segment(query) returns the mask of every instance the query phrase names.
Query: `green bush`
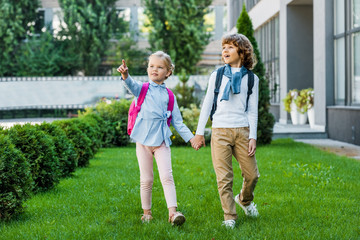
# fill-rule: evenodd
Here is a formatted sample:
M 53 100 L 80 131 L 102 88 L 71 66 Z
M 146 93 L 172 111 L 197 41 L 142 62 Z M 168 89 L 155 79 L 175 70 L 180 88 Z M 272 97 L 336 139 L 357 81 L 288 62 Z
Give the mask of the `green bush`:
M 131 102 L 131 101 L 124 99 L 119 100 L 121 101 L 117 101 L 113 100 L 110 105 L 105 102 L 100 102 L 96 105 L 95 110 L 104 120 L 110 122 L 111 128 L 113 128 L 115 133 L 113 144 L 119 146 L 125 146 L 130 143 L 130 139 L 127 133 L 127 128 L 128 112 Z
M 42 131 L 38 131 L 36 127 L 29 124 L 22 125 L 15 125 L 11 128 L 5 131 L 5 132 L 10 138 L 12 142 L 24 155 L 30 165 L 31 176 L 35 183 L 34 192 L 47 190 L 53 187 L 59 182 L 60 171 L 59 170 L 59 160 L 56 155 L 54 143 L 51 137 Z
M 73 118 L 68 121 L 72 121 L 82 132 L 86 134 L 86 135 L 91 141 L 90 147 L 94 155 L 97 152 L 101 145 L 100 134 L 99 136 L 100 132 L 99 129 L 94 129 L 94 127 L 92 126 L 84 119 Z
M 7 220 L 20 213 L 23 211 L 22 203 L 29 198 L 31 191 L 33 182 L 31 178 L 30 167 L 24 156 L 11 142 L 8 136 L 6 136 L 0 133 L 0 219 L 4 219 Z
M 36 125 L 38 129 L 42 130 L 52 137 L 55 147 L 55 151 L 59 160 L 60 176 L 65 177 L 69 176 L 71 173 L 75 171 L 78 164 L 77 153 L 72 143 L 67 137 L 64 131 L 58 126 L 48 123 L 44 122 L 40 125 Z
M 65 133 L 67 137 L 72 143 L 74 146 L 77 153 L 78 165 L 79 167 L 83 167 L 88 165 L 89 164 L 89 160 L 93 157 L 93 152 L 91 148 L 92 142 L 88 136 L 83 132 L 80 129 L 74 121 L 66 120 L 57 120 L 52 123 L 60 127 Z
M 115 130 L 112 126 L 110 122 L 105 120 L 99 115 L 95 112 L 93 108 L 86 108 L 84 112 L 79 112 L 79 119 L 83 119 L 89 123 L 92 127 L 96 129 L 101 145 L 100 147 L 111 147 L 114 140 Z
M 200 113 L 200 109 L 195 105 L 197 104 L 190 104 L 190 108 L 188 108 L 180 107 L 180 109 L 183 119 L 184 124 L 191 130 L 194 135 L 195 135 L 197 127 L 199 117 Z M 173 126 L 170 126 L 170 130 L 171 130 L 173 134 L 170 138 L 171 138 L 172 144 L 174 146 L 183 146 L 187 145 L 190 146 L 190 142 L 186 143 L 184 141 L 178 133 Z M 205 133 L 205 140 L 207 144 L 210 143 L 210 139 L 211 137 L 210 133 Z M 207 124 L 208 125 L 211 123 Z

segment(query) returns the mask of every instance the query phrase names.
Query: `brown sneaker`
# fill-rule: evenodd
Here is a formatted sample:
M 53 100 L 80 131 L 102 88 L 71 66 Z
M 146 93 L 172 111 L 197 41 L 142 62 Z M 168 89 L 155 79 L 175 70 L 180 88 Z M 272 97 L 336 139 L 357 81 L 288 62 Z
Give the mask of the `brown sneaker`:
M 142 223 L 148 223 L 154 218 L 149 214 L 143 214 L 141 218 Z
M 181 226 L 185 221 L 186 220 L 184 215 L 180 212 L 175 212 L 174 214 L 169 217 L 169 222 L 173 225 L 177 226 Z

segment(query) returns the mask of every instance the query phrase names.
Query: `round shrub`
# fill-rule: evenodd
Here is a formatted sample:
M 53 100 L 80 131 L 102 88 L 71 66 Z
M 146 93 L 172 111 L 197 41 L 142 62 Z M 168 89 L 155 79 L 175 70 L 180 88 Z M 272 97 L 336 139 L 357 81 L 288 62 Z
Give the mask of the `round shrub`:
M 86 134 L 87 137 L 91 140 L 91 144 L 90 146 L 93 153 L 94 155 L 100 147 L 101 146 L 100 135 L 100 131 L 96 129 L 83 119 L 75 118 L 71 119 L 68 121 L 72 121 L 82 132 Z
M 101 143 L 101 147 L 109 147 L 113 145 L 115 133 L 115 128 L 113 128 L 110 121 L 107 121 L 103 119 L 100 115 L 95 112 L 93 108 L 86 108 L 84 112 L 79 113 L 79 119 L 85 119 L 89 124 L 95 128 L 96 128 L 100 135 Z M 97 125 L 97 127 L 94 126 Z
M 59 159 L 60 177 L 68 177 L 71 173 L 75 171 L 78 164 L 77 153 L 72 143 L 67 137 L 64 131 L 58 126 L 45 122 L 40 125 L 36 125 L 37 128 L 43 131 L 52 137 L 53 143 L 54 141 L 56 155 Z
M 10 138 L 12 142 L 24 155 L 30 165 L 30 169 L 32 177 L 35 183 L 34 192 L 47 190 L 53 187 L 59 182 L 59 161 L 56 155 L 55 148 L 52 138 L 43 131 L 38 131 L 36 127 L 29 124 L 22 125 L 15 125 L 11 128 L 5 131 L 5 132 Z
M 97 120 L 102 118 L 94 113 L 90 115 L 82 115 L 78 117 L 78 120 L 87 123 L 94 131 L 94 143 L 97 149 L 101 148 L 103 144 L 103 137 L 105 133 L 104 132 L 101 128 L 100 122 Z
M 60 127 L 65 133 L 67 137 L 72 143 L 74 146 L 77 153 L 78 165 L 79 167 L 83 167 L 88 165 L 89 164 L 89 160 L 93 157 L 93 153 L 91 148 L 92 142 L 87 136 L 84 132 L 82 132 L 74 121 L 68 120 L 58 120 L 51 123 L 54 124 Z
M 0 219 L 4 219 L 7 220 L 20 213 L 23 211 L 22 203 L 29 198 L 31 191 L 33 182 L 31 178 L 30 167 L 24 156 L 11 142 L 8 136 L 0 134 Z
M 130 139 L 127 133 L 128 111 L 131 103 L 132 102 L 128 100 L 122 99 L 119 101 L 114 100 L 109 104 L 105 102 L 99 102 L 96 106 L 95 111 L 106 121 L 110 121 L 111 125 L 115 132 L 114 140 L 114 144 L 118 146 L 125 146 L 130 143 Z

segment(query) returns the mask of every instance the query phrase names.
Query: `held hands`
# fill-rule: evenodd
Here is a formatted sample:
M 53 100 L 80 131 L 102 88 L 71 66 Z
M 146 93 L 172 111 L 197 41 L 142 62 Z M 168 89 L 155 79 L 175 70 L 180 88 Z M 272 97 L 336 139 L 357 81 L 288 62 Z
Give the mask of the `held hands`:
M 194 135 L 196 136 L 191 139 L 190 140 L 192 146 L 196 151 L 200 149 L 203 145 L 205 148 L 205 139 L 203 135 Z
M 127 67 L 124 59 L 122 59 L 122 65 L 117 68 L 117 71 L 121 73 L 123 81 L 124 80 L 126 80 L 128 76 L 128 67 Z

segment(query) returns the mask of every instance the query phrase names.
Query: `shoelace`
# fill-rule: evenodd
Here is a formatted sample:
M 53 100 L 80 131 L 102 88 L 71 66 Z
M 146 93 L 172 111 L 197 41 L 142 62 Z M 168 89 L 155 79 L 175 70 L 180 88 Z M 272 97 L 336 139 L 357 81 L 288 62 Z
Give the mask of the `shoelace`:
M 257 212 L 256 205 L 254 204 L 250 204 L 252 205 L 248 206 L 247 211 L 248 209 L 248 212 L 252 214 L 256 214 Z

